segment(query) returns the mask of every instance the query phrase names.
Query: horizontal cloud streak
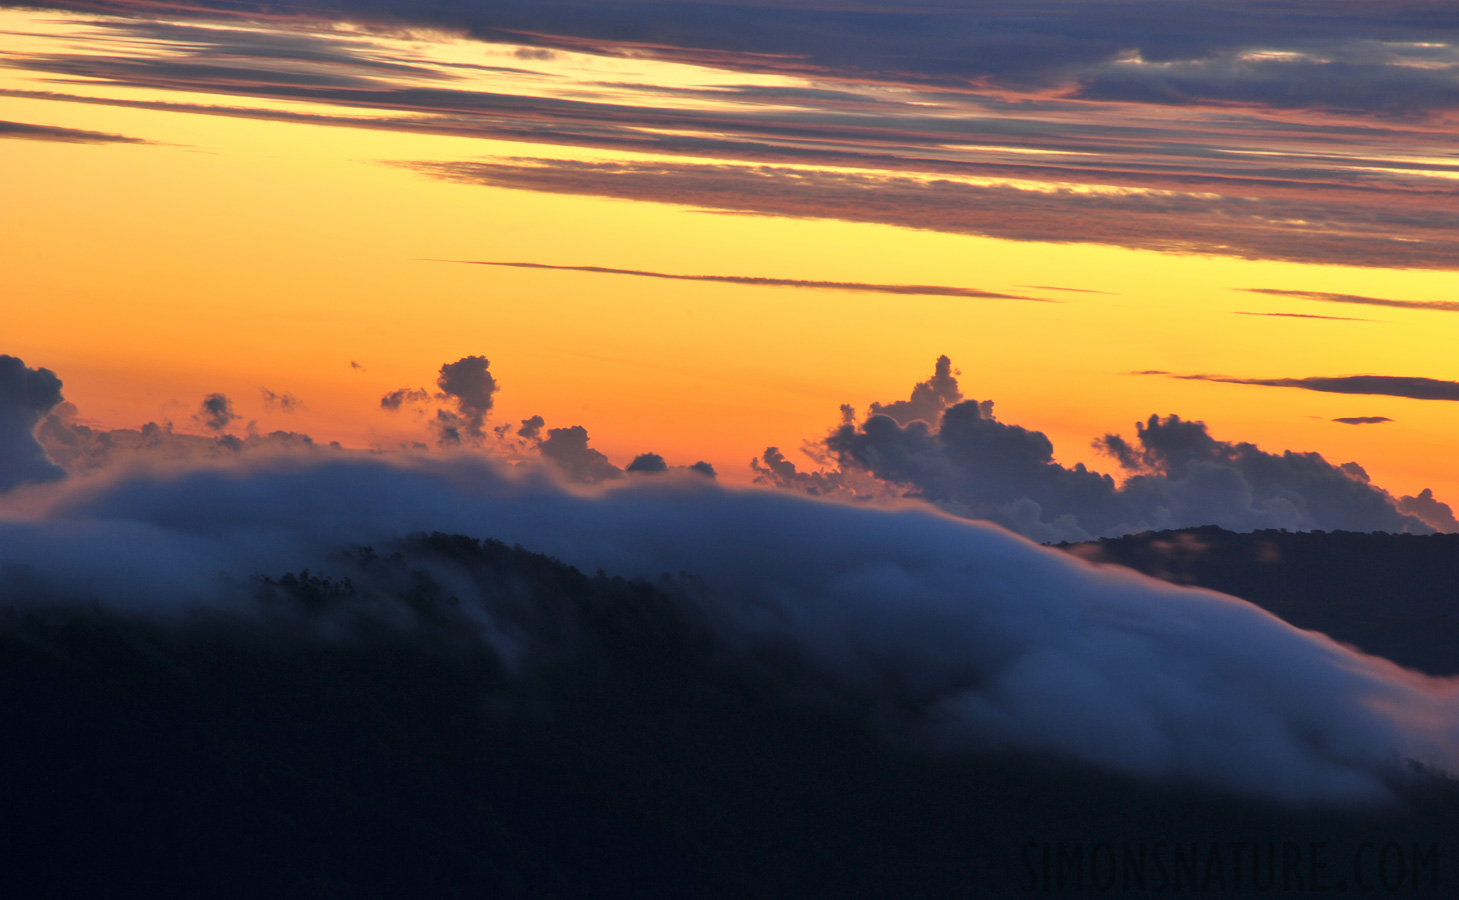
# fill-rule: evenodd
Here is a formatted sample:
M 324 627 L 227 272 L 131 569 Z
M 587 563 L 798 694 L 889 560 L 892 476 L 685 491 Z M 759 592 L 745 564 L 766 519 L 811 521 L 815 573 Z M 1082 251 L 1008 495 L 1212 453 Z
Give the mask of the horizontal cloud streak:
M 1272 317 L 1308 319 L 1339 321 L 1371 322 L 1375 320 L 1361 318 L 1330 316 L 1294 313 L 1266 312 L 1236 311 L 1237 315 Z
M 52 126 L 38 125 L 0 120 L 0 139 L 9 138 L 48 141 L 67 143 L 99 143 L 145 144 L 149 142 L 140 139 L 114 134 Z
M 1247 292 L 1324 302 L 1447 312 L 1459 312 L 1459 301 L 1414 301 L 1380 298 L 1340 293 L 1259 288 L 1246 288 Z
M 1412 105 L 1343 117 L 1270 98 L 1282 117 L 1262 113 L 1264 100 L 1208 99 L 1090 100 L 1103 72 L 1144 83 L 1186 60 L 1220 59 L 1211 78 L 1261 78 L 1302 65 L 1402 78 L 1445 79 L 1452 48 L 1434 36 L 1444 15 L 1385 3 L 1383 13 L 1317 14 L 1317 5 L 1288 5 L 1275 17 L 1260 4 L 1229 5 L 1200 24 L 1153 4 L 1112 1 L 1051 8 L 1040 26 L 963 4 L 854 12 L 791 4 L 794 16 L 844 26 L 886 51 L 918 34 L 919 51 L 945 40 L 952 22 L 970 25 L 945 67 L 934 72 L 905 44 L 905 72 L 868 65 L 876 55 L 815 62 L 802 40 L 831 53 L 822 31 L 780 22 L 781 51 L 747 49 L 767 34 L 742 28 L 765 14 L 689 2 L 654 6 L 654 42 L 633 38 L 634 4 L 560 15 L 503 1 L 486 8 L 453 5 L 352 7 L 364 20 L 436 19 L 519 46 L 499 67 L 446 60 L 379 30 L 329 31 L 306 13 L 350 17 L 349 8 L 302 7 L 293 19 L 216 19 L 206 27 L 144 20 L 157 10 L 123 3 L 106 6 L 136 18 L 89 20 L 85 34 L 47 51 L 13 58 L 13 66 L 43 79 L 250 98 L 257 106 L 78 96 L 86 102 L 325 125 L 482 138 L 678 157 L 710 172 L 666 174 L 638 161 L 592 179 L 580 169 L 548 182 L 538 175 L 492 176 L 522 189 L 683 202 L 724 211 L 835 218 L 1023 240 L 1102 242 L 1124 247 L 1332 264 L 1443 268 L 1459 266 L 1459 198 L 1447 129 Z M 707 67 L 698 86 L 665 87 L 646 71 L 609 81 L 553 68 L 552 47 L 609 57 L 670 59 Z M 738 23 L 669 40 L 663 16 L 670 11 L 694 21 L 726 16 Z M 1293 50 L 1272 50 L 1273 23 L 1300 21 Z M 1177 28 L 1155 44 L 1139 45 L 1156 20 Z M 758 174 L 785 197 L 745 195 Z M 993 68 L 965 78 L 954 74 L 953 58 Z M 1372 43 L 1386 31 L 1411 36 L 1410 43 Z M 315 103 L 323 112 L 286 109 L 279 101 Z M 9 96 L 62 99 L 51 92 L 15 90 Z M 172 15 L 210 14 L 207 6 L 170 9 Z M 1342 55 L 1341 65 L 1314 62 L 1322 53 Z M 664 182 L 657 189 L 628 183 L 641 177 Z M 753 72 L 780 72 L 783 81 L 768 83 Z M 1336 86 L 1333 96 L 1360 97 L 1351 87 Z M 1178 117 L 1162 111 L 1172 101 L 1183 106 Z M 736 28 L 750 44 L 734 50 Z
M 1332 4 L 1308 0 L 1282 4 L 1252 0 L 1172 4 L 1155 0 L 1097 0 L 1072 5 L 1054 0 L 1028 0 L 1014 9 L 962 0 L 939 0 L 911 5 L 883 3 L 828 4 L 814 0 L 764 0 L 750 4 L 633 1 L 609 4 L 504 0 L 483 4 L 462 0 L 303 0 L 281 15 L 272 6 L 201 1 L 168 5 L 169 14 L 301 21 L 345 19 L 396 26 L 412 24 L 460 29 L 483 39 L 777 73 L 814 74 L 830 79 L 864 77 L 950 89 L 983 82 L 1004 90 L 1053 90 L 1143 103 L 1244 103 L 1282 109 L 1314 108 L 1393 115 L 1443 111 L 1457 105 L 1450 63 L 1459 22 L 1451 6 L 1430 0 Z M 51 6 L 130 15 L 154 14 L 158 6 L 141 0 L 60 0 Z
M 1289 200 L 1291 216 L 1328 221 L 1326 230 L 1294 230 L 1272 221 L 1272 208 L 1246 199 L 1219 200 L 1203 194 L 1162 191 L 1079 191 L 1065 188 L 1043 189 L 962 181 L 771 167 L 669 163 L 609 163 L 519 159 L 505 162 L 405 163 L 408 168 L 442 179 L 516 189 L 667 203 L 740 213 L 842 220 L 1025 241 L 1090 242 L 1169 252 L 1195 252 L 1329 264 L 1452 268 L 1459 263 L 1459 209 L 1404 209 L 1408 230 L 1397 222 L 1398 212 L 1377 208 L 1322 206 L 1320 200 Z
M 1379 416 L 1364 416 L 1362 417 L 1345 417 L 1333 418 L 1333 422 L 1352 425 L 1378 424 L 1392 422 L 1391 418 Z
M 587 266 L 554 265 L 526 262 L 505 262 L 466 260 L 438 260 L 444 262 L 457 262 L 465 264 L 631 276 L 660 279 L 734 284 L 739 285 L 820 289 L 905 295 L 949 296 L 954 297 L 1027 300 L 1037 302 L 1058 302 L 1040 298 L 947 286 L 826 281 L 778 278 L 758 276 L 692 275 L 666 273 L 642 270 Z
M 1392 396 L 1421 400 L 1459 401 L 1459 382 L 1414 376 L 1359 375 L 1348 376 L 1291 378 L 1241 378 L 1202 374 L 1178 374 L 1160 371 L 1149 371 L 1134 374 L 1161 375 L 1182 380 L 1193 380 L 1245 385 L 1292 388 L 1331 393 Z

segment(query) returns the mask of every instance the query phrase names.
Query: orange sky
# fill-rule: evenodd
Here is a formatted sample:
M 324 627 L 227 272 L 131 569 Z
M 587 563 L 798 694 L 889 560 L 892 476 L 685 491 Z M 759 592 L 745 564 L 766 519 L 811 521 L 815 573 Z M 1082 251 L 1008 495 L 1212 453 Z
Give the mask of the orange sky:
M 1374 373 L 1459 380 L 1454 311 L 1331 303 L 1241 290 L 1257 287 L 1442 304 L 1459 298 L 1453 269 L 1340 265 L 1302 244 L 1263 259 L 1156 247 L 1160 226 L 1105 241 L 1106 221 L 1078 203 L 1159 199 L 1166 187 L 1042 181 L 985 166 L 1023 164 L 1011 145 L 936 143 L 921 175 L 897 162 L 897 177 L 954 180 L 938 190 L 1015 190 L 1072 203 L 1057 227 L 1084 232 L 1088 244 L 973 233 L 960 220 L 922 230 L 852 212 L 763 211 L 738 193 L 714 212 L 698 180 L 682 200 L 642 193 L 638 171 L 686 159 L 656 145 L 626 149 L 627 109 L 651 106 L 643 84 L 684 90 L 652 105 L 653 114 L 749 115 L 789 101 L 700 96 L 719 84 L 777 91 L 815 87 L 803 78 L 586 54 L 525 58 L 516 47 L 440 37 L 348 37 L 366 63 L 407 59 L 427 73 L 388 74 L 396 86 L 438 85 L 440 68 L 452 66 L 451 90 L 613 107 L 613 140 L 504 134 L 537 112 L 493 113 L 491 133 L 448 133 L 437 108 L 430 128 L 320 124 L 304 116 L 422 117 L 420 110 L 349 107 L 311 95 L 280 97 L 233 78 L 182 88 L 190 71 L 159 70 L 146 85 L 53 62 L 61 57 L 163 59 L 176 51 L 159 40 L 123 45 L 101 20 L 50 12 L 2 11 L 0 121 L 136 138 L 138 142 L 0 139 L 8 214 L 0 218 L 4 352 L 58 372 L 83 421 L 110 428 L 170 419 L 183 432 L 204 393 L 227 393 L 245 420 L 362 448 L 432 440 L 421 415 L 381 411 L 380 396 L 399 387 L 431 387 L 442 363 L 481 353 L 501 385 L 493 423 L 543 415 L 549 427 L 581 425 L 618 466 L 651 449 L 677 465 L 708 459 L 726 480 L 748 481 L 748 460 L 771 444 L 790 450 L 836 422 L 838 404 L 901 399 L 943 353 L 954 359 L 966 396 L 994 400 L 999 418 L 1048 433 L 1061 462 L 1114 471 L 1089 441 L 1158 412 L 1206 421 L 1215 437 L 1357 461 L 1395 495 L 1431 486 L 1442 500 L 1459 501 L 1452 449 L 1459 434 L 1459 411 L 1452 403 L 1131 375 L 1144 369 L 1270 379 Z M 1057 303 L 659 280 L 621 275 L 464 265 L 438 260 L 488 260 L 804 280 L 953 286 L 1053 300 Z M 433 177 L 431 166 L 484 162 L 530 176 L 520 159 L 619 166 L 616 176 L 564 187 Z M 891 163 L 830 164 L 853 140 L 799 136 L 776 146 L 823 155 L 778 163 L 809 185 L 891 171 Z M 260 389 L 296 394 L 304 408 L 290 414 L 264 408 Z M 723 146 L 692 159 L 749 175 Z M 374 70 L 332 64 L 331 77 L 386 78 Z M 1333 417 L 1388 416 L 1384 425 L 1344 426 Z M 638 134 L 659 140 L 679 127 L 659 120 Z M 1370 320 L 1250 316 L 1238 312 L 1296 313 Z M 985 167 L 949 175 L 942 163 Z M 1092 151 L 1059 151 L 1059 165 Z

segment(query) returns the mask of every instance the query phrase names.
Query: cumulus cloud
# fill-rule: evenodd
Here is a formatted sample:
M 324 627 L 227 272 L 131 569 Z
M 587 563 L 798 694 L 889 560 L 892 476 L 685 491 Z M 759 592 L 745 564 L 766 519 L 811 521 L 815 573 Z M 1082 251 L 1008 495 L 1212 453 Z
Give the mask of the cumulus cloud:
M 69 474 L 78 475 L 139 465 L 183 465 L 246 454 L 250 457 L 343 449 L 336 441 L 320 446 L 309 434 L 283 430 L 262 433 L 252 429 L 243 437 L 227 434 L 210 437 L 176 433 L 171 422 L 149 422 L 138 428 L 101 429 L 77 423 L 56 412 L 43 421 L 36 434 L 47 455 Z
M 434 424 L 441 444 L 460 444 L 463 440 L 480 441 L 485 437 L 483 425 L 494 403 L 494 395 L 498 389 L 494 376 L 489 371 L 489 360 L 483 356 L 469 356 L 441 366 L 437 384 L 440 390 L 436 398 L 454 402 L 456 410 L 439 409 Z
M 625 469 L 626 473 L 653 474 L 665 472 L 669 469 L 663 457 L 656 453 L 648 452 L 636 456 Z
M 401 388 L 383 395 L 380 401 L 380 408 L 389 411 L 397 411 L 407 404 L 424 402 L 430 400 L 430 393 L 423 389 Z
M 932 378 L 915 386 L 908 400 L 883 404 L 876 402 L 871 403 L 869 416 L 883 415 L 904 426 L 915 420 L 936 423 L 945 409 L 963 399 L 949 358 L 944 354 L 936 360 Z
M 694 579 L 673 597 L 749 658 L 765 650 L 788 653 L 883 713 L 895 739 L 945 753 L 1006 749 L 1154 779 L 1296 802 L 1349 802 L 1381 799 L 1403 756 L 1450 768 L 1459 765 L 1459 688 L 1451 681 L 1430 679 L 1291 627 L 1243 601 L 1205 591 L 1178 588 L 1114 568 L 1097 568 L 990 527 L 924 511 L 890 511 L 809 500 L 781 492 L 725 490 L 701 479 L 644 478 L 593 496 L 572 494 L 474 458 L 308 462 L 290 457 L 262 465 L 87 484 L 58 493 L 43 516 L 0 520 L 0 596 L 32 603 L 102 603 L 134 613 L 182 611 L 197 604 L 245 610 L 239 587 L 252 572 L 333 571 L 341 548 L 386 544 L 397 534 L 436 529 L 518 543 L 585 569 L 656 578 L 661 572 L 688 572 Z M 499 629 L 503 604 L 443 562 L 431 576 L 449 588 L 485 637 L 507 647 L 532 645 L 534 633 Z
M 35 436 L 36 429 L 43 418 L 62 402 L 62 382 L 53 372 L 46 368 L 33 369 L 26 366 L 22 360 L 8 355 L 0 355 L 0 491 L 7 491 L 22 483 L 53 481 L 65 477 L 65 472 L 50 460 Z
M 599 451 L 588 446 L 589 438 L 587 431 L 582 425 L 548 429 L 546 439 L 542 441 L 539 447 L 542 457 L 573 481 L 588 484 L 593 484 L 622 477 L 623 471 L 611 463 L 607 457 Z
M 277 393 L 266 388 L 259 388 L 266 409 L 275 410 L 286 413 L 293 413 L 302 407 L 302 403 L 290 392 Z
M 759 483 L 824 495 L 885 499 L 888 490 L 929 501 L 956 515 L 993 521 L 1038 541 L 1075 541 L 1147 530 L 1215 525 L 1238 531 L 1272 528 L 1371 531 L 1429 531 L 1426 521 L 1400 511 L 1391 495 L 1315 453 L 1269 453 L 1250 443 L 1221 441 L 1210 435 L 1204 423 L 1157 415 L 1137 424 L 1134 440 L 1107 433 L 1095 443 L 1122 468 L 1123 484 L 1080 463 L 1068 468 L 1056 461 L 1052 442 L 1042 433 L 997 420 L 991 401 L 964 400 L 945 356 L 938 360 L 933 378 L 918 385 L 910 400 L 888 405 L 874 404 L 863 423 L 843 413 L 843 422 L 810 448 L 823 456 L 822 471 L 802 472 L 773 446 L 751 464 Z
M 688 466 L 670 466 L 660 454 L 649 452 L 636 456 L 624 470 L 628 475 L 656 475 L 671 472 L 687 472 L 713 479 L 718 476 L 714 468 L 709 462 L 700 461 Z
M 1437 531 L 1449 533 L 1459 533 L 1459 522 L 1456 518 L 1451 507 L 1435 498 L 1431 489 L 1425 488 L 1417 496 L 1404 496 L 1397 501 L 1397 508 L 1403 513 L 1420 519 Z
M 516 430 L 516 434 L 521 437 L 528 440 L 536 440 L 545 424 L 544 418 L 539 415 L 534 415 L 526 419 L 521 420 L 520 427 Z
M 232 401 L 222 393 L 212 393 L 205 396 L 200 405 L 198 412 L 193 415 L 194 421 L 208 430 L 221 434 L 235 421 L 241 418 L 233 409 Z

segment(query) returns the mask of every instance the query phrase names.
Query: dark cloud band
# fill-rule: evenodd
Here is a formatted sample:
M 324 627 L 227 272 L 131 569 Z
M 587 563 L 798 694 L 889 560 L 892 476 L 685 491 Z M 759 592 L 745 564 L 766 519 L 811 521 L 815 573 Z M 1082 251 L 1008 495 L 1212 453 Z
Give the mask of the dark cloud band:
M 553 265 L 528 262 L 508 262 L 465 260 L 432 260 L 443 262 L 455 262 L 476 265 L 630 276 L 671 280 L 694 281 L 754 286 L 783 287 L 910 295 L 943 296 L 988 299 L 1009 299 L 1039 302 L 1059 302 L 1040 298 L 949 286 L 905 284 L 886 284 L 792 279 L 754 276 L 675 274 L 643 270 L 590 266 Z
M 100 144 L 109 143 L 138 144 L 149 143 L 140 139 L 114 134 L 52 126 L 46 126 L 0 120 L 0 139 L 6 138 L 35 140 L 68 143 L 87 143 Z
M 1148 375 L 1161 375 L 1182 380 L 1193 380 L 1232 384 L 1303 389 L 1311 391 L 1331 393 L 1392 396 L 1422 400 L 1459 401 L 1459 382 L 1414 376 L 1361 375 L 1328 377 L 1282 378 L 1241 378 L 1204 374 L 1179 374 L 1156 370 L 1150 370 L 1131 374 Z
M 1446 312 L 1459 312 L 1459 301 L 1415 301 L 1372 297 L 1342 293 L 1288 290 L 1263 288 L 1246 288 L 1246 292 L 1324 302 L 1407 309 L 1426 310 Z
M 1320 320 L 1341 321 L 1370 322 L 1375 320 L 1361 318 L 1315 315 L 1311 314 L 1266 312 L 1236 311 L 1237 315 L 1289 318 L 1310 319 Z

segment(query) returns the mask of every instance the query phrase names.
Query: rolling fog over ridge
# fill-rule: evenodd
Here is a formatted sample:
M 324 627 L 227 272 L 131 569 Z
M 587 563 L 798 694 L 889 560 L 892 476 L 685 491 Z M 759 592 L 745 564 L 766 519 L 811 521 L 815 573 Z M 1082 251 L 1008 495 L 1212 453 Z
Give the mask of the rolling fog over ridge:
M 216 739 L 227 753 L 288 755 L 312 780 L 264 789 L 270 804 L 248 815 L 334 810 L 342 800 L 311 785 L 339 777 L 363 791 L 370 770 L 344 765 L 331 777 L 321 752 L 339 742 L 372 760 L 388 722 L 367 711 L 444 683 L 443 698 L 410 700 L 427 715 L 405 756 L 447 780 L 431 790 L 504 790 L 470 763 L 474 753 L 496 772 L 539 766 L 528 795 L 482 802 L 489 824 L 454 806 L 461 836 L 486 827 L 515 833 L 530 851 L 515 863 L 488 852 L 477 861 L 533 883 L 575 854 L 549 837 L 558 822 L 574 822 L 587 842 L 632 820 L 621 859 L 599 862 L 598 877 L 623 885 L 642 877 L 643 853 L 687 897 L 713 894 L 691 884 L 735 854 L 768 852 L 752 838 L 711 854 L 698 816 L 733 808 L 744 829 L 791 812 L 766 798 L 741 807 L 719 792 L 801 785 L 833 808 L 868 795 L 889 810 L 917 799 L 927 823 L 978 841 L 963 865 L 1002 865 L 1001 884 L 1018 877 L 1017 848 L 983 830 L 1024 806 L 1024 840 L 1060 833 L 1099 836 L 1098 815 L 1112 816 L 1126 835 L 1163 837 L 1150 821 L 1196 840 L 1211 827 L 1277 837 L 1299 833 L 1358 840 L 1377 821 L 1387 834 L 1429 838 L 1455 797 L 1443 773 L 1459 764 L 1459 687 L 1296 629 L 1240 599 L 1171 585 L 1076 558 L 1107 559 L 1083 545 L 1066 554 L 903 497 L 891 509 L 857 501 L 850 462 L 822 480 L 843 479 L 818 499 L 783 490 L 723 488 L 697 470 L 612 476 L 586 487 L 549 466 L 508 467 L 476 452 L 366 457 L 325 448 L 126 468 L 67 478 L 29 434 L 59 397 L 59 384 L 25 369 L 31 388 L 10 433 L 31 483 L 11 490 L 0 529 L 0 584 L 17 690 L 8 699 L 18 717 L 44 724 L 15 750 L 27 766 L 54 755 L 57 779 L 105 780 L 96 758 L 56 753 L 55 743 L 105 732 L 143 772 L 128 791 L 165 790 L 169 770 L 132 759 L 158 753 L 206 794 L 215 774 L 201 752 Z M 1145 548 L 1172 564 L 1154 574 L 1198 583 L 1198 544 L 1163 535 L 1180 552 Z M 784 743 L 747 748 L 719 732 L 743 720 L 784 732 Z M 293 678 L 304 696 L 270 713 L 287 738 L 246 725 Z M 581 772 L 650 790 L 651 802 L 560 782 Z M 891 404 L 880 418 L 905 435 L 959 447 Z M 939 785 L 966 799 L 998 798 L 973 817 L 926 799 Z M 693 813 L 676 809 L 718 765 L 732 772 Z M 396 804 L 427 821 L 448 807 L 379 797 L 364 806 L 383 816 Z M 1330 466 L 1315 471 L 1365 489 L 1349 495 L 1399 514 L 1394 501 Z M 677 762 L 700 775 L 651 790 L 650 768 Z M 146 723 L 160 716 L 177 748 L 147 750 Z M 1399 649 L 1429 622 L 1399 616 L 1389 631 Z M 912 858 L 934 846 L 895 829 L 884 836 Z M 875 415 L 826 439 L 890 433 Z M 661 728 L 698 735 L 689 746 L 655 744 L 648 734 Z M 444 727 L 465 742 L 436 759 L 428 741 Z M 987 433 L 1026 435 L 968 403 Z M 457 403 L 458 426 L 483 431 L 485 416 Z M 842 759 L 820 780 L 804 770 L 826 752 Z M 688 816 L 694 838 L 665 836 L 673 817 Z M 1436 546 L 1450 536 L 1391 536 L 1407 546 Z M 879 838 L 853 828 L 835 838 L 854 848 Z M 931 867 L 939 896 L 961 871 Z M 368 867 L 356 859 L 332 876 L 344 883 Z M 268 780 L 269 766 L 246 763 L 241 778 Z M 469 852 L 437 847 L 465 872 Z M 530 797 L 542 790 L 556 797 L 543 812 Z M 744 770 L 742 753 L 775 760 Z M 1031 472 L 1064 479 L 1046 460 Z M 607 754 L 592 765 L 574 747 Z M 203 746 L 191 729 L 212 721 Z M 1201 813 L 1178 827 L 1177 809 Z
M 1447 0 L 426 0 L 0 0 L 0 508 L 0 893 L 21 897 L 598 900 L 1002 900 L 1018 897 L 1459 896 L 1459 312 L 1459 4 Z
M 1402 755 L 1443 767 L 1453 766 L 1459 692 L 1448 682 L 1429 680 L 1291 628 L 1242 602 L 1095 567 L 991 528 L 922 512 L 864 509 L 759 491 L 725 491 L 691 475 L 641 482 L 594 496 L 575 496 L 543 480 L 515 477 L 465 457 L 412 462 L 276 460 L 263 465 L 124 479 L 64 492 L 41 519 L 0 524 L 6 552 L 6 593 L 18 602 L 95 604 L 181 615 L 191 606 L 230 608 L 229 578 L 302 569 L 328 574 L 330 554 L 431 528 L 521 544 L 586 569 L 643 576 L 684 571 L 705 585 L 699 613 L 741 645 L 792 646 L 817 668 L 876 697 L 906 694 L 923 713 L 913 732 L 936 746 L 1016 746 L 1156 778 L 1205 779 L 1234 790 L 1296 800 L 1378 798 L 1382 773 Z M 494 630 L 487 606 L 483 632 L 511 644 L 511 633 Z

